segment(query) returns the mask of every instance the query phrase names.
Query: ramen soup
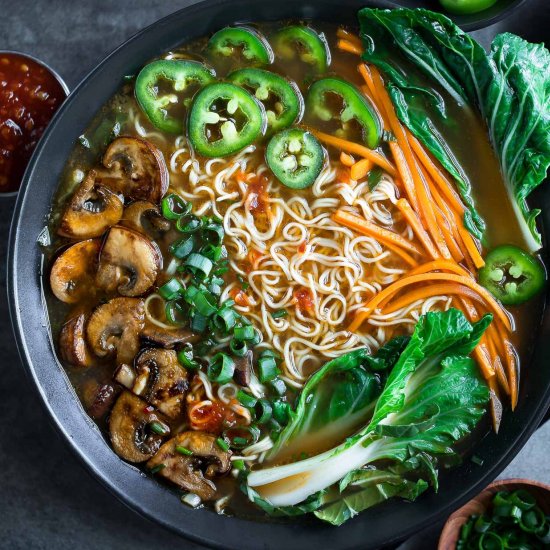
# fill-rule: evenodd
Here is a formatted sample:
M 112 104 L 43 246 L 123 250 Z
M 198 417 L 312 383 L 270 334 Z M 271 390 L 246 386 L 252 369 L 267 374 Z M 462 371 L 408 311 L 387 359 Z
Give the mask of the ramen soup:
M 476 109 L 481 103 L 422 70 L 397 36 L 396 12 L 361 11 L 361 34 L 325 23 L 299 21 L 229 27 L 167 53 L 145 65 L 137 75 L 125 76 L 119 92 L 104 106 L 80 138 L 67 165 L 52 212 L 48 303 L 58 354 L 88 414 L 97 422 L 119 457 L 180 491 L 182 501 L 191 506 L 211 506 L 219 513 L 286 515 L 309 513 L 336 525 L 388 497 L 414 499 L 437 482 L 437 471 L 472 447 L 476 436 L 511 413 L 521 399 L 520 365 L 527 365 L 530 345 L 541 314 L 545 271 L 537 256 L 539 237 L 524 200 L 527 192 L 505 172 L 499 149 L 493 146 L 485 120 L 504 113 Z M 420 11 L 428 26 L 411 16 L 406 22 L 421 40 L 432 31 L 434 14 Z M 527 136 L 514 155 L 534 147 Z M 455 29 L 447 19 L 442 28 Z

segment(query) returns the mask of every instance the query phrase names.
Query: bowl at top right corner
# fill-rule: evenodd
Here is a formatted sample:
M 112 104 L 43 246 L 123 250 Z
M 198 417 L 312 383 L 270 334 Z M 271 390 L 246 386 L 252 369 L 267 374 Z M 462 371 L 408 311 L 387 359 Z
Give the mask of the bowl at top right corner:
M 451 515 L 446 522 L 441 533 L 438 545 L 438 550 L 454 550 L 460 536 L 461 528 L 471 515 L 481 515 L 488 509 L 495 494 L 500 491 L 515 491 L 519 489 L 527 491 L 535 497 L 537 503 L 545 514 L 550 515 L 550 485 L 540 482 L 524 479 L 509 479 L 505 480 L 498 480 L 492 483 L 488 486 L 479 494 Z

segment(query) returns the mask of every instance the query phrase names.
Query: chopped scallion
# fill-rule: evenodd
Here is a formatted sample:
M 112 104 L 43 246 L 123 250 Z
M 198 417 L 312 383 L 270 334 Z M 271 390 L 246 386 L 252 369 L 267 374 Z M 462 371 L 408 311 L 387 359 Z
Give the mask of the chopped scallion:
M 234 361 L 226 353 L 217 353 L 212 359 L 207 369 L 207 375 L 210 380 L 217 383 L 222 384 L 229 382 L 232 379 L 235 367 Z
M 192 456 L 193 454 L 193 452 L 187 448 L 182 446 L 176 445 L 175 449 L 179 454 L 187 456 Z
M 197 277 L 203 279 L 209 276 L 210 272 L 212 271 L 213 265 L 212 261 L 206 257 L 200 254 L 196 253 L 191 253 L 186 259 L 184 264 L 187 269 Z
M 264 356 L 266 355 L 260 357 L 258 361 L 259 377 L 261 383 L 265 383 L 269 382 L 273 380 L 278 376 L 279 372 L 274 356 Z
M 271 313 L 272 318 L 274 319 L 278 319 L 286 317 L 288 314 L 287 310 L 285 309 L 280 309 Z
M 169 246 L 169 250 L 171 254 L 175 257 L 179 259 L 183 259 L 187 257 L 193 251 L 195 244 L 194 237 L 190 236 L 178 240 Z
M 178 220 L 181 216 L 185 215 L 190 212 L 191 208 L 192 207 L 190 203 L 186 203 L 182 198 L 177 195 L 172 193 L 163 198 L 161 203 L 161 207 L 162 215 L 168 220 Z
M 155 433 L 159 435 L 165 435 L 169 433 L 169 430 L 167 426 L 162 423 L 157 421 L 154 421 L 149 424 L 150 429 Z
M 169 300 L 173 300 L 177 298 L 184 290 L 183 286 L 178 279 L 173 278 L 159 288 L 158 292 L 164 299 Z
M 229 444 L 222 438 L 220 437 L 216 439 L 217 446 L 218 445 L 223 451 L 227 452 L 229 449 Z
M 239 390 L 236 396 L 239 402 L 244 406 L 248 408 L 252 408 L 256 405 L 257 401 L 258 400 L 246 392 L 240 389 Z

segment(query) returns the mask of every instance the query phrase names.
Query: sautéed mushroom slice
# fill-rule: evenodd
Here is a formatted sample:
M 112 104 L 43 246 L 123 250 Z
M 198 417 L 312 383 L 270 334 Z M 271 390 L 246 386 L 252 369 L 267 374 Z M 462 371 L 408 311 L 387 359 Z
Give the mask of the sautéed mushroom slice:
M 169 179 L 168 172 L 163 156 L 159 149 L 149 142 L 139 138 L 123 136 L 116 139 L 110 144 L 103 158 L 103 164 L 109 171 L 103 174 L 104 182 L 113 190 L 132 200 L 143 200 L 158 204 L 168 188 Z
M 72 366 L 81 367 L 88 367 L 94 365 L 94 358 L 89 349 L 85 336 L 85 329 L 87 317 L 86 313 L 79 313 L 68 320 L 63 326 L 60 333 L 59 342 L 59 348 L 62 359 Z
M 149 349 L 141 352 L 135 360 L 133 369 L 125 364 L 121 365 L 115 375 L 115 380 L 156 407 L 168 417 L 174 419 L 181 415 L 185 393 L 188 387 L 187 371 L 179 364 L 176 352 L 172 350 L 156 349 Z
M 251 376 L 253 368 L 253 354 L 251 350 L 248 350 L 244 356 L 239 358 L 236 358 L 235 363 L 235 368 L 233 376 L 234 381 L 238 384 L 245 387 L 249 387 L 251 380 Z
M 96 380 L 89 380 L 83 385 L 82 392 L 82 400 L 89 415 L 94 419 L 99 420 L 105 417 L 112 407 L 121 390 L 118 386 L 107 382 L 103 383 Z
M 151 241 L 136 231 L 115 225 L 108 233 L 99 257 L 99 266 L 96 277 L 96 283 L 102 288 L 111 292 L 117 290 L 121 295 L 130 297 L 142 295 L 154 284 L 160 267 L 161 259 L 159 251 Z
M 176 346 L 188 343 L 195 343 L 201 338 L 186 328 L 181 328 L 175 327 L 171 329 L 168 329 L 157 326 L 147 320 L 140 336 L 143 343 L 157 347 L 161 347 L 167 349 L 172 349 Z
M 99 239 L 91 239 L 76 243 L 68 248 L 58 257 L 54 263 L 50 273 L 50 284 L 53 294 L 61 301 L 67 303 L 76 303 L 93 291 L 95 274 L 97 267 L 97 261 L 101 243 Z
M 147 236 L 152 239 L 158 239 L 165 233 L 170 230 L 170 223 L 162 216 L 158 206 L 148 201 L 135 201 L 125 208 L 121 222 L 122 225 Z
M 160 447 L 165 436 L 170 433 L 170 428 L 160 413 L 156 412 L 138 397 L 129 392 L 124 391 L 117 400 L 110 415 L 109 424 L 110 437 L 115 451 L 120 457 L 130 462 L 137 463 L 144 462 L 153 456 Z
M 90 170 L 82 183 L 73 196 L 65 210 L 61 219 L 58 231 L 60 235 L 68 238 L 85 239 L 101 236 L 108 228 L 118 223 L 122 216 L 123 210 L 123 203 L 120 197 L 104 186 L 97 179 L 97 174 L 96 170 Z
M 216 443 L 216 437 L 208 433 L 199 431 L 187 431 L 176 436 L 163 444 L 153 458 L 148 461 L 147 466 L 151 469 L 162 464 L 164 466 L 157 474 L 168 479 L 178 486 L 197 495 L 204 501 L 213 500 L 216 495 L 216 487 L 212 479 L 229 471 L 231 466 L 230 460 L 231 452 L 222 450 Z
M 134 358 L 139 349 L 139 334 L 144 325 L 145 313 L 143 300 L 135 298 L 125 298 L 119 297 L 111 300 L 107 303 L 97 307 L 91 315 L 87 325 L 86 335 L 91 348 L 98 357 L 109 357 L 115 355 L 117 364 L 130 363 Z

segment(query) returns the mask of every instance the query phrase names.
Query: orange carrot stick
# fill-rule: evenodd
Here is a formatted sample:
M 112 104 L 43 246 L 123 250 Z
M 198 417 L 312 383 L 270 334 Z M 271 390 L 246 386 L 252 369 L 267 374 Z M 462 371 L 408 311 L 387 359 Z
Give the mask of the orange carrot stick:
M 351 154 L 370 159 L 375 164 L 379 166 L 392 176 L 396 176 L 396 169 L 384 156 L 379 153 L 357 143 L 351 142 L 341 138 L 312 129 L 308 130 L 317 137 L 321 141 Z
M 408 201 L 405 199 L 399 199 L 396 204 L 397 208 L 399 209 L 421 243 L 430 256 L 434 259 L 441 257 L 439 253 L 436 249 L 430 237 L 424 229 L 419 218 L 412 208 Z
M 358 36 L 351 32 L 341 27 L 337 29 L 337 36 L 338 38 L 346 40 L 355 45 L 359 47 L 363 46 L 361 40 Z
M 347 153 L 343 152 L 341 152 L 340 157 L 340 161 L 344 166 L 349 167 L 353 166 L 355 163 L 355 161 L 353 157 Z
M 383 242 L 387 242 L 400 247 L 411 253 L 421 254 L 415 245 L 404 238 L 400 235 L 377 225 L 361 217 L 343 210 L 337 210 L 332 216 L 333 220 L 360 233 L 374 237 Z
M 355 163 L 351 167 L 351 179 L 357 181 L 363 179 L 372 168 L 373 164 L 371 160 L 364 158 Z
M 337 46 L 340 50 L 348 52 L 353 54 L 360 55 L 364 52 L 363 51 L 362 47 L 356 45 L 345 39 L 339 39 L 337 43 Z
M 519 389 L 518 384 L 518 363 L 516 354 L 513 346 L 509 340 L 504 339 L 505 353 L 505 357 L 510 388 L 511 407 L 513 411 L 517 405 L 518 399 L 518 393 Z

